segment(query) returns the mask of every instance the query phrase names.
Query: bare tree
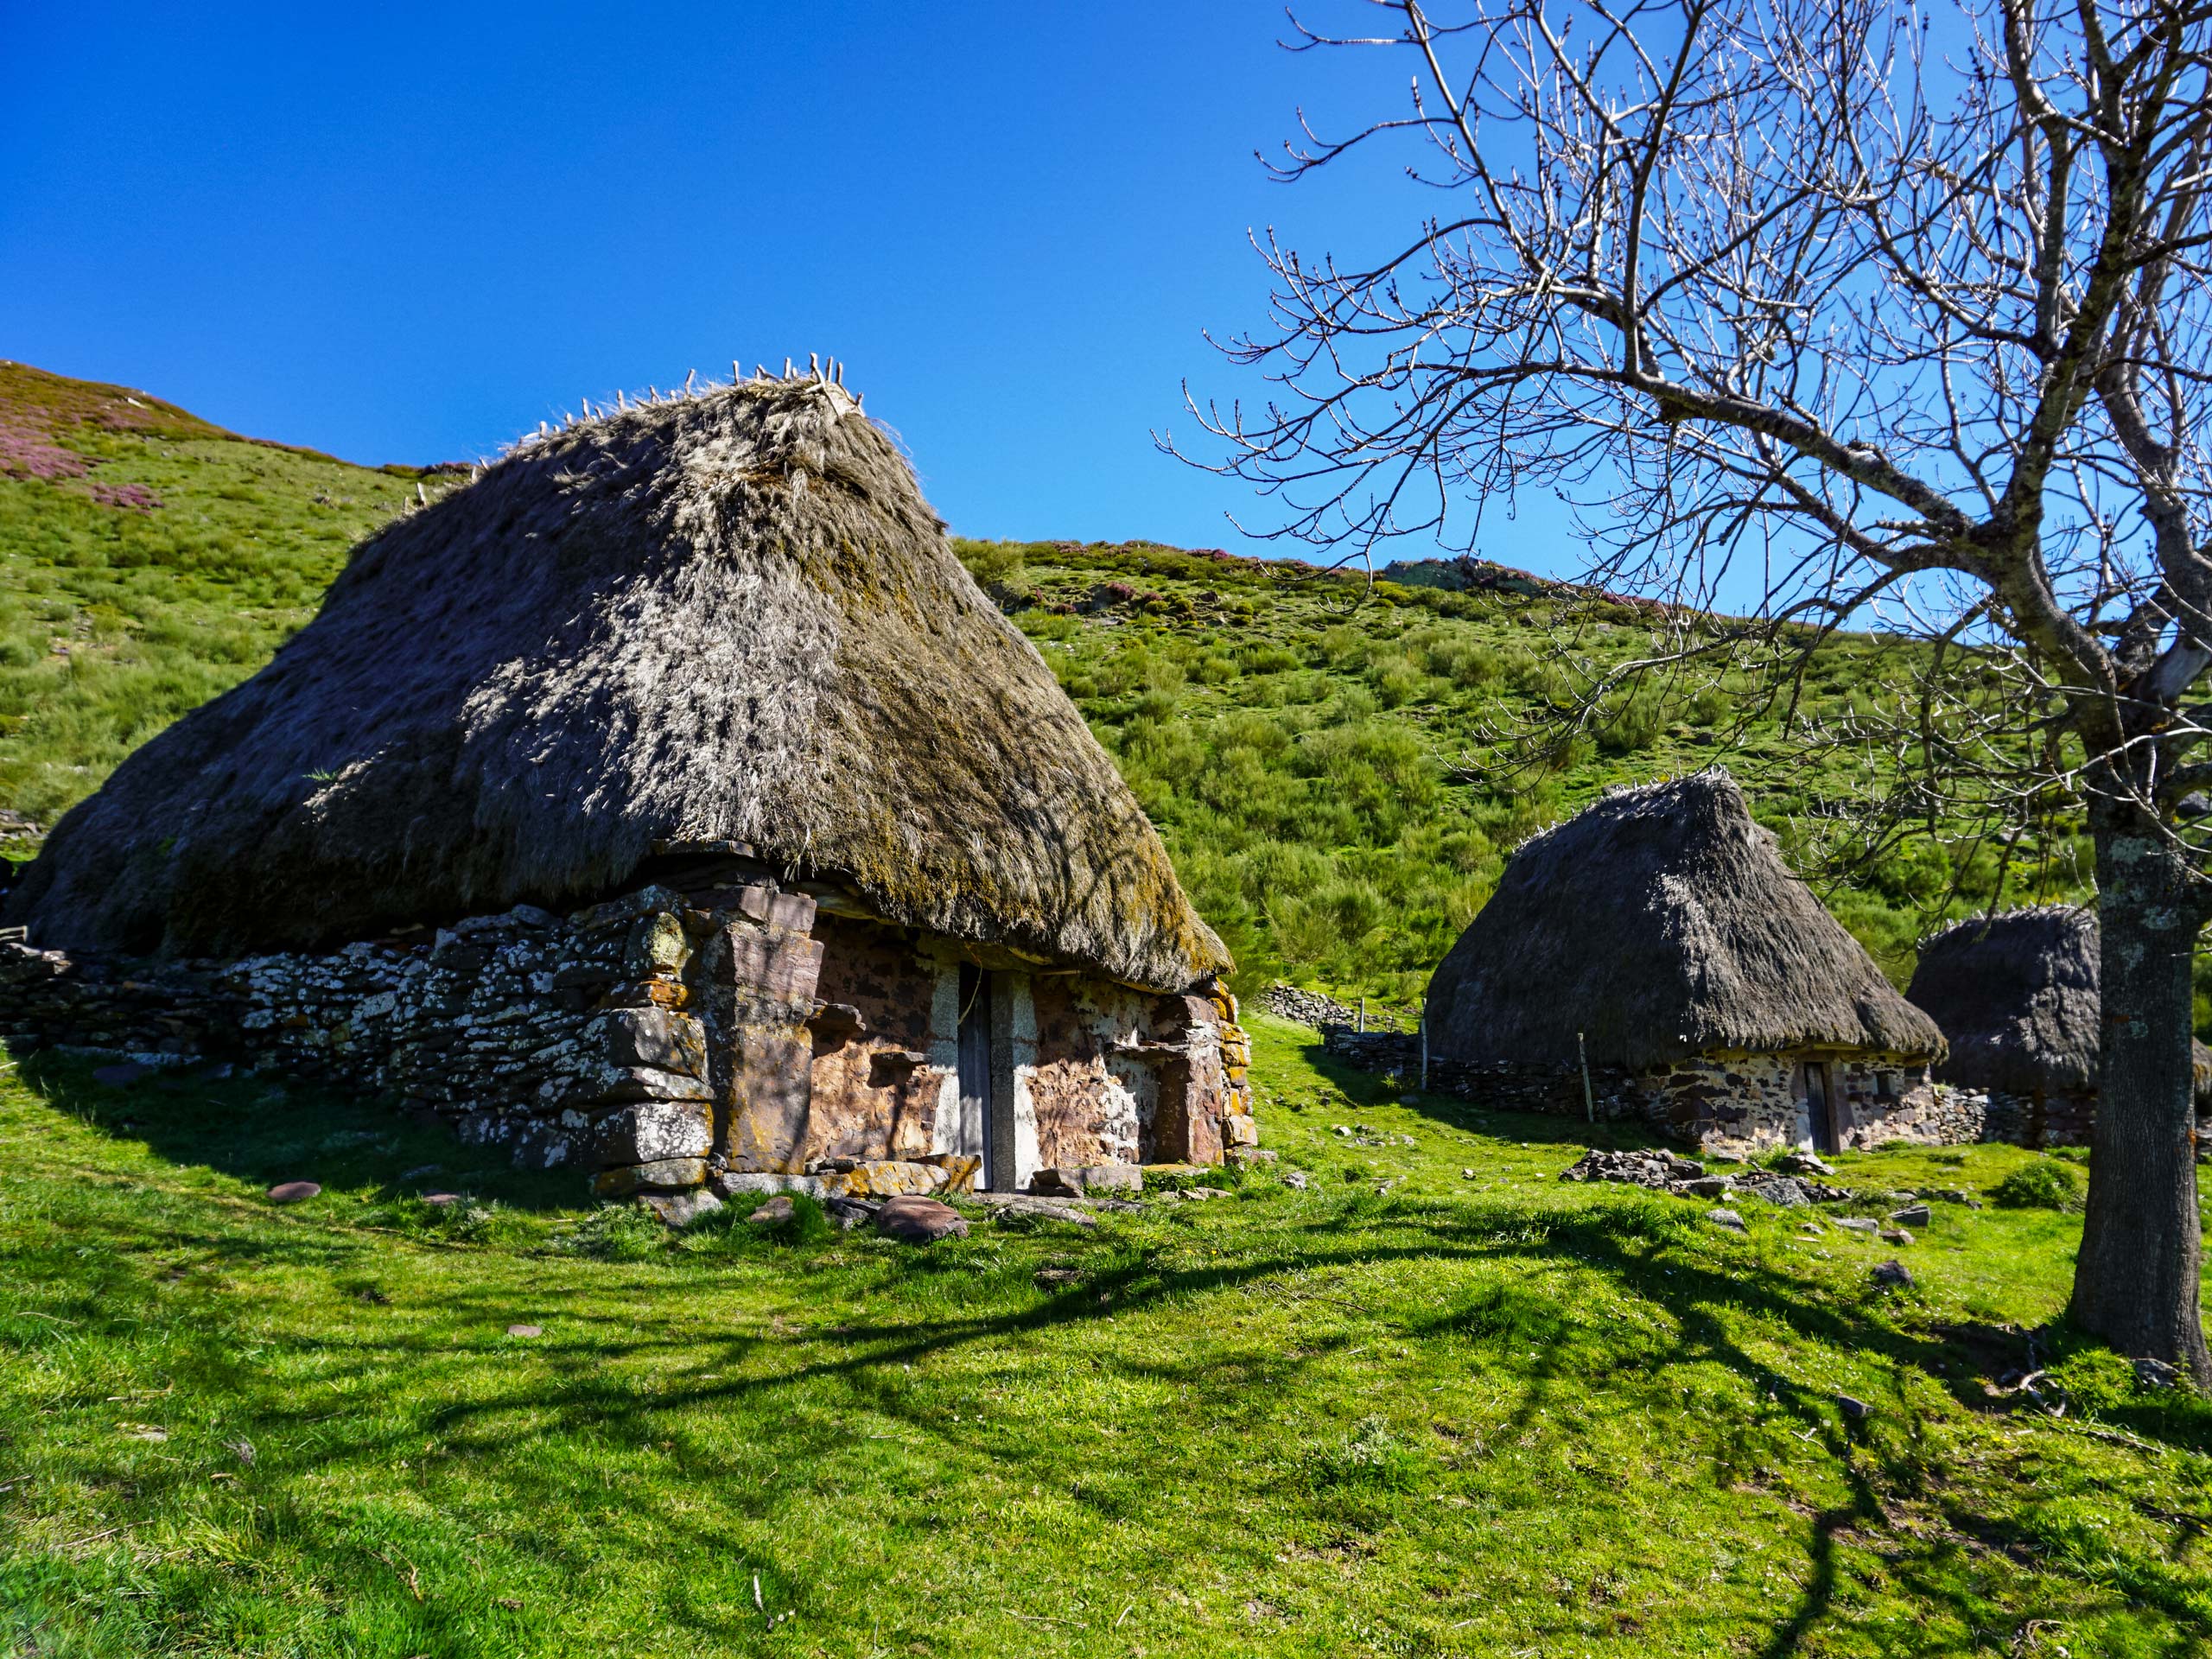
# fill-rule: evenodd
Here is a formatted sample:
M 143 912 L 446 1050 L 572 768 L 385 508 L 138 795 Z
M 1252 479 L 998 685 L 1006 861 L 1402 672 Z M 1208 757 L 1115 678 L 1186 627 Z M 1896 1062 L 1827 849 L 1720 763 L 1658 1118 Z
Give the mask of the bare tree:
M 1210 464 L 1259 484 L 1282 508 L 1275 533 L 1357 556 L 1395 537 L 1477 540 L 1484 504 L 1541 489 L 1574 502 L 1592 549 L 1589 581 L 1673 602 L 1650 652 L 1593 675 L 1580 719 L 1630 677 L 1661 676 L 1869 618 L 1910 636 L 1920 694 L 1832 736 L 1887 766 L 1897 823 L 1972 800 L 2014 829 L 2086 813 L 2100 897 L 2106 1038 L 2088 1212 L 2071 1305 L 2075 1320 L 2127 1353 L 2179 1362 L 2212 1382 L 2200 1320 L 2190 1040 L 2192 952 L 2212 906 L 2211 860 L 2177 807 L 2212 775 L 2191 691 L 2212 662 L 2212 492 L 2208 492 L 2207 171 L 2212 155 L 2211 0 L 1333 0 L 1356 27 L 1334 32 L 1294 16 L 1294 49 L 1366 48 L 1402 54 L 1411 98 L 1342 137 L 1305 128 L 1278 166 L 1290 178 L 1393 146 L 1444 208 L 1373 264 L 1308 259 L 1268 236 L 1273 324 L 1226 348 L 1274 382 L 1265 409 L 1197 411 L 1227 451 Z M 1701 613 L 1750 588 L 1758 626 L 1732 630 Z

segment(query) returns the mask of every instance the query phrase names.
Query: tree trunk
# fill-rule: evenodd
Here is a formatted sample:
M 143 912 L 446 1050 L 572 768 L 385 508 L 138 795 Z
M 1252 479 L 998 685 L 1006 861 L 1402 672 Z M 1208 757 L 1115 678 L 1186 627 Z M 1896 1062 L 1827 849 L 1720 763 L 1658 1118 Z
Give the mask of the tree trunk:
M 2201 1328 L 2199 1285 L 2201 1244 L 2195 1155 L 2191 964 L 2202 899 L 2177 850 L 2125 807 L 2091 810 L 2100 898 L 2102 1047 L 2087 1215 L 2069 1311 L 2075 1324 L 2126 1356 L 2155 1357 L 2191 1370 L 2202 1386 L 2212 1386 L 2212 1363 Z

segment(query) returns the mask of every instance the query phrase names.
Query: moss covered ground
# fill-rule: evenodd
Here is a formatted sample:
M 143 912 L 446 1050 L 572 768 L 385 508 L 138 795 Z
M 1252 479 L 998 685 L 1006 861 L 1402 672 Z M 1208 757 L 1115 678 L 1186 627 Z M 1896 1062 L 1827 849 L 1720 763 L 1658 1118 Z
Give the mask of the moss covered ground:
M 0 1651 L 29 1655 L 2174 1655 L 2212 1637 L 2212 1415 L 2094 1354 L 2039 1348 L 2042 1400 L 2001 1388 L 2062 1301 L 2079 1219 L 2059 1211 L 1942 1205 L 1917 1242 L 1897 1248 L 1747 1203 L 1748 1235 L 1721 1232 L 1692 1201 L 1560 1184 L 1577 1127 L 1404 1094 L 1316 1062 L 1309 1033 L 1255 1019 L 1262 1124 L 1305 1192 L 1255 1172 L 1220 1198 L 1108 1217 L 1096 1230 L 976 1222 L 969 1237 L 918 1249 L 854 1234 L 786 1243 L 715 1224 L 680 1236 L 563 1205 L 565 1185 L 470 1165 L 473 1154 L 356 1103 L 195 1078 L 105 1088 L 66 1061 L 0 1083 Z M 1993 1187 L 2031 1154 L 1979 1147 L 1850 1157 L 1846 1179 L 1868 1187 Z M 262 1189 L 297 1176 L 321 1181 L 319 1198 L 279 1209 Z M 1917 1282 L 1884 1292 L 1868 1270 L 1894 1255 Z

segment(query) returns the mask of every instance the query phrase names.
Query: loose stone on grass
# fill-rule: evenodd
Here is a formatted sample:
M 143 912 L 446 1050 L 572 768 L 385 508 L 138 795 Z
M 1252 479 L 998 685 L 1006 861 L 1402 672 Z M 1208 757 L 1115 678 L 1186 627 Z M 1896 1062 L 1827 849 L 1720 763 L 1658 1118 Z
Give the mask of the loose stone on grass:
M 722 1207 L 722 1199 L 704 1186 L 672 1193 L 654 1193 L 643 1196 L 641 1201 L 666 1225 L 673 1229 L 682 1229 Z
M 1922 1195 L 1924 1198 L 1958 1205 L 1968 1208 L 1979 1210 L 1982 1207 L 1981 1199 L 1974 1193 L 1963 1188 L 1939 1188 L 1929 1190 Z
M 1815 1202 L 1817 1192 L 1793 1176 L 1781 1176 L 1762 1181 L 1754 1178 L 1745 1183 L 1744 1190 L 1751 1195 L 1779 1207 L 1800 1207 Z
M 789 1221 L 793 1216 L 795 1208 L 793 1200 L 789 1194 L 778 1194 L 768 1198 L 754 1210 L 747 1218 L 750 1224 L 760 1227 L 772 1226 Z
M 1707 1212 L 1705 1218 L 1711 1224 L 1726 1230 L 1741 1233 L 1747 1232 L 1747 1226 L 1740 1214 L 1732 1209 L 1716 1208 Z
M 524 1338 L 537 1338 L 543 1334 L 542 1326 L 535 1324 L 512 1324 L 506 1329 L 505 1334 L 511 1337 Z
M 980 1192 L 963 1194 L 964 1201 L 991 1208 L 1003 1215 L 1030 1216 L 1065 1222 L 1084 1228 L 1094 1228 L 1098 1223 L 1093 1209 L 1102 1208 L 1122 1211 L 1141 1211 L 1142 1205 L 1119 1199 L 1063 1200 L 1024 1194 Z M 1170 1189 L 1156 1195 L 1161 1201 L 1176 1202 L 1181 1196 Z
M 1704 1166 L 1695 1160 L 1662 1149 L 1614 1150 L 1589 1147 L 1576 1162 L 1560 1173 L 1559 1179 L 1565 1181 L 1618 1183 L 1663 1190 L 1676 1183 L 1694 1180 L 1707 1174 Z
M 293 1180 L 276 1184 L 268 1188 L 265 1195 L 270 1201 L 281 1205 L 293 1204 L 316 1197 L 322 1190 L 318 1183 L 308 1180 Z
M 1792 1152 L 1777 1160 L 1773 1166 L 1784 1173 L 1791 1174 L 1834 1175 L 1835 1169 L 1813 1153 Z
M 1932 1211 L 1925 1202 L 1901 1208 L 1891 1213 L 1888 1218 L 1892 1224 L 1903 1228 L 1926 1229 L 1932 1222 Z
M 1872 1277 L 1876 1284 L 1888 1287 L 1910 1287 L 1915 1281 L 1912 1274 L 1903 1263 L 1891 1259 L 1878 1264 L 1872 1269 Z
M 2154 1357 L 2137 1357 L 2131 1362 L 2139 1384 L 2151 1389 L 2171 1389 L 2180 1386 L 2183 1374 L 2173 1364 Z
M 889 1198 L 876 1217 L 875 1224 L 880 1233 L 905 1243 L 925 1243 L 949 1236 L 967 1236 L 969 1224 L 950 1206 L 933 1199 L 908 1195 Z

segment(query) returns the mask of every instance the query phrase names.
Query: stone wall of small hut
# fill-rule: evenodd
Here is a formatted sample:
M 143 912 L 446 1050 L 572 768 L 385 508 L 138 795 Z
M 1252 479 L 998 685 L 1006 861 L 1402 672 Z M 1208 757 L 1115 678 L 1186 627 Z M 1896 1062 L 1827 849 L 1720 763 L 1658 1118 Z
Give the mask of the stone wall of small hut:
M 1647 1073 L 1599 1064 L 1582 1067 L 1470 1064 L 1432 1056 L 1427 1062 L 1427 1087 L 1501 1109 L 1537 1112 L 1592 1122 L 1641 1123 L 1672 1140 L 1718 1154 L 1744 1155 L 1779 1146 L 1810 1146 L 1814 1137 L 1803 1067 L 1807 1058 L 1826 1062 L 1837 1097 L 1840 1139 L 1849 1148 L 1898 1140 L 1930 1144 L 1959 1144 L 1989 1138 L 2012 1139 L 2018 1116 L 1991 1107 L 1986 1096 L 1930 1083 L 1925 1062 L 1896 1055 L 1812 1052 L 1695 1055 Z M 1408 1087 L 1418 1084 L 1423 1066 L 1419 1036 L 1329 1027 L 1323 1032 L 1324 1052 L 1365 1069 L 1395 1074 Z
M 128 1056 L 154 1064 L 228 1058 L 260 1071 L 351 1087 L 435 1117 L 526 1166 L 577 1168 L 601 1195 L 677 1192 L 742 1175 L 805 1181 L 820 1191 L 918 1191 L 972 1182 L 979 1160 L 957 1153 L 962 946 L 902 928 L 820 912 L 813 896 L 757 885 L 697 894 L 653 885 L 563 917 L 532 906 L 358 943 L 328 953 L 269 955 L 233 962 L 108 963 L 0 942 L 0 1035 L 15 1049 L 60 1048 Z M 994 1100 L 1002 1109 L 1007 1185 L 1055 1166 L 1220 1160 L 1226 1146 L 1255 1141 L 1244 1039 L 1229 995 L 1160 996 L 1072 972 L 993 971 Z

